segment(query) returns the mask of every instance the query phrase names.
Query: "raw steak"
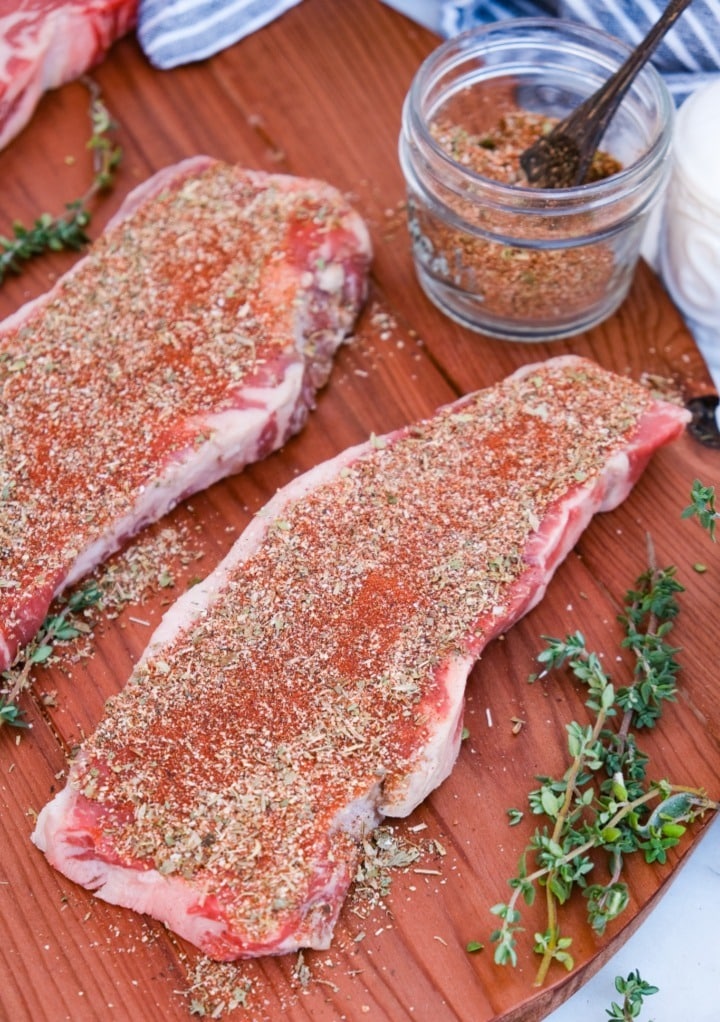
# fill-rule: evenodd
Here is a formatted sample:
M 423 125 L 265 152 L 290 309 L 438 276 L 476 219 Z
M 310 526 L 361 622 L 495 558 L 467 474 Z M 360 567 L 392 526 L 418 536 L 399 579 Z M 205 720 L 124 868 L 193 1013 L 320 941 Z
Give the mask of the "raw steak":
M 136 24 L 138 0 L 0 0 L 0 149 L 19 133 L 29 120 L 43 93 L 76 78 L 101 61 L 114 41 L 129 31 Z
M 385 815 L 407 815 L 451 770 L 460 746 L 465 679 L 484 645 L 539 601 L 556 566 L 573 545 L 594 512 L 613 508 L 626 496 L 654 449 L 678 435 L 687 417 L 681 408 L 655 400 L 642 387 L 579 358 L 565 357 L 523 369 L 502 383 L 442 409 L 432 419 L 351 449 L 307 473 L 276 494 L 205 583 L 189 591 L 168 611 L 125 690 L 109 702 L 104 719 L 72 765 L 67 786 L 40 814 L 33 839 L 56 868 L 106 900 L 152 914 L 214 958 L 223 960 L 326 946 L 356 868 L 358 839 Z
M 14 314 L 0 329 L 0 671 L 11 663 L 18 647 L 35 635 L 54 596 L 94 567 L 144 525 L 159 518 L 184 497 L 270 453 L 303 425 L 317 388 L 327 380 L 335 350 L 352 327 L 366 289 L 370 244 L 364 223 L 334 188 L 320 182 L 244 170 L 199 157 L 159 173 L 129 198 L 123 212 L 82 261 L 45 296 Z

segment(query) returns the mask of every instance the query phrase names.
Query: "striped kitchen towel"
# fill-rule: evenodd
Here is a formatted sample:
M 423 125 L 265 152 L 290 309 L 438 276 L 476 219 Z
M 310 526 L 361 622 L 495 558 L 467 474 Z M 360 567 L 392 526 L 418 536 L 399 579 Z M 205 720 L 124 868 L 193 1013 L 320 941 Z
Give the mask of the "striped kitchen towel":
M 660 16 L 666 4 L 663 0 L 442 0 L 442 33 L 452 35 L 476 25 L 514 17 L 542 16 L 561 17 L 601 29 L 633 45 L 638 43 Z M 692 91 L 706 82 L 720 78 L 720 0 L 694 0 L 660 44 L 651 61 L 663 76 L 677 104 Z
M 263 26 L 297 4 L 301 0 L 139 0 L 138 33 L 141 45 L 152 64 L 159 68 L 169 68 L 209 57 Z M 421 12 L 439 8 L 438 22 L 444 35 L 451 36 L 475 25 L 516 17 L 544 16 L 565 18 L 599 28 L 634 45 L 640 41 L 660 15 L 665 5 L 664 0 L 422 0 Z M 677 104 L 703 83 L 720 78 L 720 0 L 694 0 L 660 44 L 653 58 L 653 63 L 663 76 Z M 412 0 L 387 0 L 412 18 L 416 5 Z
M 260 28 L 301 1 L 299 0 L 140 0 L 138 20 L 138 37 L 145 54 L 155 67 L 166 69 L 209 57 Z

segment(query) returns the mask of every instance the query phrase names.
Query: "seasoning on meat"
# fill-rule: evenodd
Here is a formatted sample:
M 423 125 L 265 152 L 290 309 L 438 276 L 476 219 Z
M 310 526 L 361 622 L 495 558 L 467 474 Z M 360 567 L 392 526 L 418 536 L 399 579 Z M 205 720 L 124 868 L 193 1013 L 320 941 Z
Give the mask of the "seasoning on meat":
M 461 740 L 464 681 L 484 645 L 531 608 L 595 511 L 613 508 L 626 496 L 654 449 L 677 435 L 687 418 L 683 408 L 653 399 L 644 388 L 580 358 L 564 357 L 519 371 L 503 383 L 446 407 L 429 420 L 348 450 L 282 489 L 243 534 L 221 566 L 170 608 L 126 688 L 108 703 L 104 718 L 73 764 L 67 787 L 41 812 L 33 839 L 58 869 L 107 900 L 149 913 L 219 960 L 282 953 L 304 946 L 326 948 L 357 862 L 359 839 L 385 815 L 406 815 L 451 772 Z
M 44 297 L 20 310 L 0 328 L 0 671 L 40 626 L 53 597 L 120 546 L 121 542 L 188 495 L 276 449 L 303 425 L 317 388 L 327 380 L 335 350 L 350 331 L 365 294 L 370 245 L 365 224 L 336 190 L 321 182 L 248 171 L 200 157 L 163 171 L 130 196 L 122 213 L 81 261 Z

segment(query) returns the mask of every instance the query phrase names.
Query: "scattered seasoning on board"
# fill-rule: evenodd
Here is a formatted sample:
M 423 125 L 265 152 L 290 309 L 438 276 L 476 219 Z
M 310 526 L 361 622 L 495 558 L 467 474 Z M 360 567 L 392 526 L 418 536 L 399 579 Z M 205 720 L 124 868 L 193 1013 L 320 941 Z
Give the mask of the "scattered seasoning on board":
M 643 388 L 579 358 L 545 365 L 523 378 L 513 377 L 389 438 L 378 438 L 339 474 L 260 522 L 265 530 L 256 552 L 229 568 L 221 598 L 139 666 L 127 687 L 109 702 L 106 715 L 73 768 L 73 783 L 102 817 L 101 855 L 185 880 L 246 939 L 271 950 L 280 933 L 299 925 L 319 862 L 330 862 L 348 884 L 356 871 L 359 854 L 357 826 L 370 815 L 381 784 L 385 799 L 401 801 L 436 718 L 444 712 L 446 696 L 440 665 L 471 656 L 512 617 L 516 585 L 528 569 L 522 553 L 555 502 L 577 484 L 595 478 L 613 452 L 625 446 L 652 399 Z M 357 806 L 345 832 L 334 823 L 350 804 Z M 339 908 L 329 895 L 328 911 Z
M 188 975 L 189 985 L 186 994 L 189 1015 L 210 1019 L 219 1019 L 238 1009 L 246 1009 L 252 1004 L 253 982 L 233 963 L 219 963 L 206 958 L 199 958 Z
M 351 901 L 351 910 L 357 917 L 367 917 L 374 908 L 382 905 L 390 891 L 394 871 L 405 870 L 413 864 L 419 861 L 423 853 L 422 842 L 414 843 L 398 833 L 396 829 L 386 824 L 378 827 L 362 841 L 362 855 L 356 871 Z
M 180 522 L 172 525 L 163 525 L 140 534 L 132 543 L 98 567 L 93 574 L 103 595 L 101 608 L 107 617 L 114 617 L 128 605 L 143 603 L 151 593 L 176 586 L 176 573 L 201 560 L 203 555 L 196 545 L 196 539 L 187 523 Z
M 298 953 L 287 977 L 287 988 L 283 991 L 269 988 L 269 979 L 256 962 L 217 962 L 205 956 L 191 957 L 181 952 L 180 959 L 186 969 L 186 985 L 182 995 L 192 1016 L 214 1019 L 223 1019 L 233 1014 L 258 1021 L 276 1022 L 275 1013 L 266 1009 L 271 997 L 280 999 L 282 1011 L 288 1010 L 297 1000 L 298 993 L 307 993 L 315 984 L 331 987 L 337 994 L 340 982 L 357 980 L 363 969 L 353 967 L 355 958 L 370 929 L 376 936 L 391 930 L 383 921 L 392 914 L 389 898 L 393 881 L 399 873 L 407 874 L 424 862 L 436 863 L 445 850 L 435 837 L 412 840 L 405 832 L 405 823 L 396 825 L 383 824 L 362 840 L 362 853 L 344 917 L 348 932 L 344 942 L 345 968 L 341 967 L 342 959 L 330 951 Z M 324 978 L 324 969 L 330 970 L 336 982 Z
M 611 244 L 592 239 L 579 245 L 571 240 L 592 233 L 593 225 L 588 213 L 577 214 L 571 221 L 565 213 L 554 224 L 551 218 L 484 208 L 475 200 L 452 199 L 454 212 L 478 228 L 478 232 L 453 226 L 452 222 L 436 220 L 419 203 L 411 202 L 411 229 L 417 245 L 432 247 L 431 272 L 482 300 L 486 312 L 501 319 L 554 320 L 571 314 L 573 310 L 592 306 L 604 296 L 614 275 L 614 259 Z M 484 177 L 503 184 L 529 187 L 519 162 L 520 155 L 540 135 L 550 130 L 556 120 L 523 111 L 505 113 L 494 127 L 480 134 L 468 132 L 461 124 L 438 117 L 429 124 L 432 138 L 456 163 Z M 618 172 L 622 166 L 608 153 L 597 152 L 588 178 L 594 182 Z

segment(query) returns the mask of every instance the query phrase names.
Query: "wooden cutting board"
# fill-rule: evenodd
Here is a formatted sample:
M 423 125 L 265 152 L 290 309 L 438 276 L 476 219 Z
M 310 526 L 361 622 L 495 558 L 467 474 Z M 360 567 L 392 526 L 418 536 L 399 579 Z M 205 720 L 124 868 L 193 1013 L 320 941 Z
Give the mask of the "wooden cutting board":
M 66 756 L 98 720 L 104 700 L 122 686 L 168 600 L 214 566 L 252 515 L 283 482 L 348 445 L 430 413 L 438 405 L 501 378 L 522 363 L 570 350 L 633 376 L 649 374 L 675 387 L 705 414 L 716 398 L 701 358 L 664 290 L 647 267 L 641 266 L 628 301 L 610 321 L 574 339 L 545 345 L 510 345 L 470 333 L 442 317 L 423 296 L 415 281 L 403 219 L 403 186 L 396 155 L 402 100 L 415 69 L 438 40 L 375 0 L 306 0 L 272 25 L 203 64 L 163 73 L 150 68 L 132 37 L 120 42 L 93 75 L 117 119 L 124 158 L 115 192 L 98 208 L 91 230 L 96 234 L 130 188 L 164 165 L 200 151 L 253 167 L 324 177 L 350 194 L 369 224 L 376 250 L 371 295 L 352 344 L 344 348 L 307 428 L 278 454 L 179 507 L 164 524 L 183 530 L 190 553 L 169 555 L 165 566 L 175 581 L 101 626 L 86 659 L 39 672 L 33 693 L 24 700 L 32 731 L 0 731 L 0 1018 L 40 1021 L 187 1019 L 197 954 L 161 926 L 98 901 L 54 872 L 29 842 L 34 815 L 63 781 Z M 488 907 L 507 897 L 507 883 L 533 824 L 507 827 L 506 808 L 523 807 L 536 775 L 563 772 L 564 723 L 583 716 L 583 697 L 566 676 L 528 686 L 543 634 L 562 635 L 579 628 L 612 664 L 618 638 L 617 613 L 624 592 L 646 566 L 646 535 L 651 535 L 659 564 L 675 564 L 686 590 L 676 631 L 683 674 L 678 702 L 643 743 L 654 764 L 653 773 L 720 793 L 720 717 L 715 682 L 720 645 L 716 622 L 720 553 L 695 523 L 680 520 L 694 477 L 715 485 L 720 479 L 719 452 L 688 433 L 658 456 L 623 507 L 596 520 L 559 571 L 542 605 L 487 651 L 469 679 L 466 723 L 469 733 L 452 777 L 408 819 L 393 826 L 395 841 L 422 846 L 419 860 L 394 872 L 382 904 L 368 908 L 360 891 L 350 896 L 330 952 L 306 952 L 302 972 L 296 955 L 231 967 L 237 982 L 251 985 L 242 1019 L 393 1020 L 480 1022 L 541 1019 L 580 985 L 640 923 L 701 835 L 701 828 L 661 867 L 631 866 L 631 909 L 601 940 L 591 935 L 579 906 L 569 912 L 577 966 L 571 974 L 553 971 L 543 989 L 532 987 L 535 963 L 526 950 L 516 971 L 498 969 L 489 951 L 467 955 L 467 940 L 486 941 L 494 923 Z M 45 209 L 57 211 L 86 187 L 87 93 L 78 83 L 46 96 L 27 129 L 0 156 L 0 232 L 16 217 L 28 221 Z M 0 315 L 46 289 L 75 258 L 61 255 L 39 261 L 0 288 Z M 526 925 L 531 936 L 540 919 L 529 912 Z M 526 722 L 514 735 L 513 718 Z

